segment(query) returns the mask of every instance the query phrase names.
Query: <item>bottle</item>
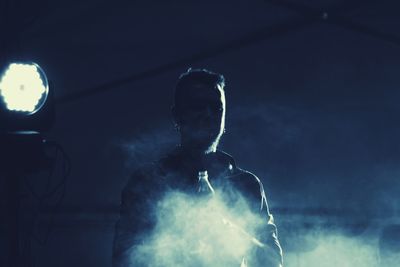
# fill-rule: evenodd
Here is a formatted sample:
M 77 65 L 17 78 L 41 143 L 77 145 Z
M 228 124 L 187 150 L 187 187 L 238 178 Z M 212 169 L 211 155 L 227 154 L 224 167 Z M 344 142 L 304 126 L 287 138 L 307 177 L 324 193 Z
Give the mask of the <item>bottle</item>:
M 208 173 L 205 169 L 205 171 L 199 171 L 198 174 L 198 193 L 206 195 L 214 195 L 215 193 L 215 192 L 208 179 Z

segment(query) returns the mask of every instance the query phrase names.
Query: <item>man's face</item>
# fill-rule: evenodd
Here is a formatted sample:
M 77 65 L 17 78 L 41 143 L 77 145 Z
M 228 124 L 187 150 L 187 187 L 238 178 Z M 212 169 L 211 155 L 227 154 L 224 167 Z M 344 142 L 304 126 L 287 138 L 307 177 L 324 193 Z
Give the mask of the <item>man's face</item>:
M 189 149 L 200 150 L 207 153 L 215 150 L 221 136 L 222 136 L 225 125 L 225 95 L 223 89 L 219 86 L 212 88 L 200 84 L 189 88 L 185 91 L 184 100 L 179 103 L 175 108 L 174 113 L 175 119 L 180 129 L 182 145 Z

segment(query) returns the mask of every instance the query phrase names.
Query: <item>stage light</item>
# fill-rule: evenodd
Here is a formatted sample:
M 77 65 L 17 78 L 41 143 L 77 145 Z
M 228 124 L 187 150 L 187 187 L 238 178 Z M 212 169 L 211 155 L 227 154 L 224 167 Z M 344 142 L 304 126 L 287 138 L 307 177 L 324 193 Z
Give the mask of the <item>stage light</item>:
M 55 115 L 53 96 L 53 91 L 44 71 L 37 63 L 18 61 L 11 62 L 5 66 L 0 73 L 0 133 L 21 132 L 41 132 L 49 130 L 53 124 Z
M 0 94 L 7 110 L 24 114 L 29 115 L 33 114 L 40 110 L 45 103 L 48 95 L 48 83 L 47 78 L 43 70 L 35 63 L 10 63 L 2 74 L 0 81 Z

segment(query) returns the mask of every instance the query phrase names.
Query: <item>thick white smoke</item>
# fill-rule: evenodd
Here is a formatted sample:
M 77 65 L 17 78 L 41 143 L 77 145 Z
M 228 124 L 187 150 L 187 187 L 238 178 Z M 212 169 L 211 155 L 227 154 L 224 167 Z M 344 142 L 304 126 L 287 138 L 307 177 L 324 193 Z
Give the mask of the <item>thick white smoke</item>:
M 242 198 L 238 197 L 234 204 L 228 205 L 218 190 L 214 197 L 198 197 L 179 192 L 170 192 L 156 206 L 156 213 L 157 222 L 154 230 L 141 245 L 136 247 L 132 254 L 132 260 L 139 266 L 169 267 L 176 266 L 209 266 L 230 267 L 235 266 L 239 267 L 244 259 L 250 256 L 251 248 L 255 246 L 257 241 L 253 239 L 255 229 L 260 225 L 262 219 L 251 211 Z
M 314 248 L 305 252 L 290 253 L 285 257 L 286 267 L 337 267 L 375 267 L 379 266 L 379 258 L 378 249 L 376 244 L 376 240 L 369 240 L 362 238 L 347 237 L 343 234 L 330 232 L 332 233 L 325 233 L 311 234 L 304 239 L 309 239 L 314 244 Z
M 192 266 L 196 267 L 211 266 L 225 267 L 240 266 L 243 260 L 252 257 L 252 249 L 258 244 L 253 238 L 255 231 L 263 222 L 263 218 L 249 208 L 244 199 L 237 195 L 235 203 L 228 204 L 222 193 L 216 190 L 216 194 L 212 197 L 201 197 L 175 191 L 169 192 L 155 207 L 157 222 L 154 231 L 145 238 L 144 242 L 132 251 L 132 260 L 136 266 L 168 267 L 177 266 Z M 381 259 L 379 253 L 379 243 L 376 235 L 358 236 L 348 236 L 345 232 L 328 230 L 319 228 L 301 236 L 304 244 L 300 244 L 293 239 L 292 241 L 298 244 L 284 255 L 284 267 L 357 267 L 400 266 L 400 257 L 396 254 Z M 257 266 L 266 266 L 262 263 L 257 263 Z M 298 227 L 302 227 L 298 217 L 299 223 Z M 383 262 L 391 264 L 382 265 Z

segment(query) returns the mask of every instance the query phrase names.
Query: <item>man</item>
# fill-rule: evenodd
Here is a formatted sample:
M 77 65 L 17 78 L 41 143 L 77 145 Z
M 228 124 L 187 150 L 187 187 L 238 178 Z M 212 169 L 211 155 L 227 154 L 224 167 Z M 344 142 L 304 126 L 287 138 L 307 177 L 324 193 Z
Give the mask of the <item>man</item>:
M 175 89 L 174 104 L 172 111 L 176 127 L 180 135 L 180 145 L 168 156 L 149 166 L 143 167 L 134 173 L 122 194 L 121 215 L 116 227 L 113 256 L 113 266 L 140 266 L 132 262 L 131 254 L 135 247 L 141 244 L 148 234 L 154 229 L 156 212 L 151 208 L 157 203 L 168 190 L 178 190 L 192 194 L 207 192 L 212 195 L 218 190 L 222 192 L 227 188 L 237 191 L 246 201 L 251 209 L 261 217 L 263 221 L 261 229 L 252 239 L 254 246 L 252 257 L 244 260 L 236 266 L 267 266 L 275 267 L 282 266 L 282 251 L 277 238 L 277 233 L 272 216 L 269 211 L 266 198 L 262 184 L 256 176 L 237 167 L 231 156 L 217 149 L 220 140 L 225 130 L 225 116 L 226 108 L 223 76 L 206 70 L 189 70 L 181 75 Z M 246 229 L 239 229 L 245 233 Z

